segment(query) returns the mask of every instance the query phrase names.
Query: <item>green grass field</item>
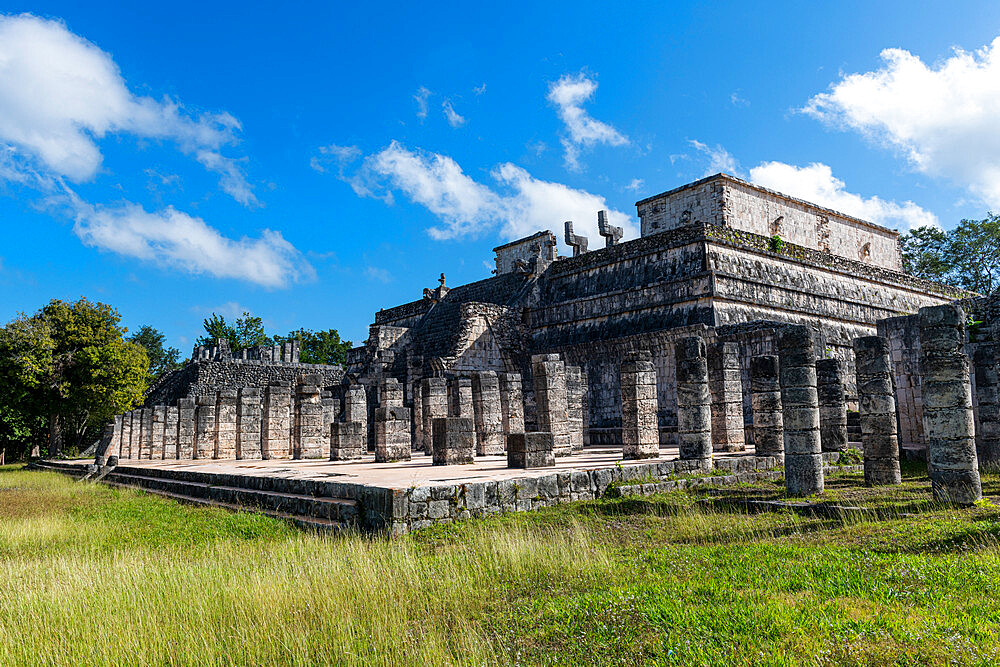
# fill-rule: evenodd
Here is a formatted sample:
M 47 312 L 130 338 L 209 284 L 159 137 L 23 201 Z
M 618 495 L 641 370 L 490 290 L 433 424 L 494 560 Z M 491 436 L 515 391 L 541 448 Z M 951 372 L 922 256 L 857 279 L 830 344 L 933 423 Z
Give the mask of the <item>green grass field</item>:
M 908 468 L 905 485 L 887 491 L 864 489 L 857 474 L 828 478 L 828 499 L 879 509 L 881 519 L 817 519 L 789 513 L 747 514 L 702 502 L 707 497 L 781 497 L 780 484 L 583 503 L 469 522 L 389 541 L 356 535 L 312 536 L 265 517 L 182 505 L 150 495 L 75 482 L 60 475 L 0 467 L 0 664 L 6 665 L 521 664 L 998 664 L 1000 660 L 1000 508 L 988 502 L 967 510 L 932 505 L 924 471 Z M 983 479 L 986 495 L 1000 497 L 1000 475 Z

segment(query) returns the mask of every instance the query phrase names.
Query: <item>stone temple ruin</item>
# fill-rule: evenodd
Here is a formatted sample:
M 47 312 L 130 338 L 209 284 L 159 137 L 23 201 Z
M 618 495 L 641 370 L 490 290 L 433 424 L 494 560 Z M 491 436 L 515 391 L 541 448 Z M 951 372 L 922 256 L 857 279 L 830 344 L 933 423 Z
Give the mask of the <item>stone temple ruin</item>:
M 927 457 L 935 497 L 965 504 L 980 497 L 978 466 L 1000 462 L 999 338 L 988 334 L 1000 302 L 904 274 L 897 232 L 720 174 L 637 202 L 642 237 L 629 241 L 598 212 L 602 249 L 564 225 L 572 257 L 559 257 L 556 236 L 547 230 L 495 248 L 495 276 L 449 289 L 444 276 L 416 300 L 377 312 L 364 345 L 350 351 L 346 367 L 299 364 L 295 344 L 230 353 L 226 341 L 195 350 L 192 361 L 151 388 L 145 406 L 120 416 L 106 430 L 98 473 L 108 481 L 230 506 L 251 507 L 310 523 L 400 532 L 439 522 L 615 493 L 642 493 L 700 483 L 697 479 L 667 479 L 676 474 L 723 469 L 713 484 L 782 473 L 792 496 L 823 492 L 825 466 L 850 444 L 863 449 L 866 484 L 898 484 L 900 457 Z M 969 316 L 986 325 L 966 326 Z

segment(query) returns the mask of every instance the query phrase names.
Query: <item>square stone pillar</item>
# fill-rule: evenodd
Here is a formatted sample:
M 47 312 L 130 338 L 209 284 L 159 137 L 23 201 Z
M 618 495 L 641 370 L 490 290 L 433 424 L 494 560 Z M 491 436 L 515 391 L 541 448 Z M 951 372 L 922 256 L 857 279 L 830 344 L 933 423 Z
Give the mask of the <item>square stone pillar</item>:
M 504 453 L 504 447 L 505 443 L 502 428 L 499 382 L 495 371 L 482 371 L 475 374 L 472 379 L 472 392 L 475 416 L 476 442 L 476 453 L 481 456 L 500 455 Z
M 848 441 L 846 396 L 841 362 L 836 359 L 823 359 L 816 362 L 818 399 L 819 403 L 821 444 L 823 451 L 842 451 L 847 448 Z
M 521 432 L 507 434 L 507 446 L 508 468 L 530 468 L 551 467 L 555 465 L 555 458 L 553 450 L 553 437 L 551 433 L 543 432 Z
M 700 336 L 680 338 L 675 344 L 675 369 L 678 410 L 678 435 L 680 459 L 697 461 L 700 469 L 708 471 L 712 469 L 713 446 L 712 441 L 712 417 L 706 344 Z
M 142 408 L 141 415 L 140 450 L 140 458 L 144 460 L 152 459 L 153 408 Z
M 396 378 L 388 377 L 390 378 L 383 378 L 379 386 L 379 407 L 403 407 L 404 401 L 403 387 Z
M 236 460 L 237 402 L 237 394 L 235 390 L 229 389 L 223 389 L 217 392 L 217 407 L 215 427 L 216 433 L 216 445 L 215 458 L 226 460 Z
M 657 415 L 656 376 L 651 353 L 643 351 L 628 352 L 621 365 L 620 380 L 622 415 L 623 460 L 657 458 L 659 454 L 659 436 Z
M 501 407 L 502 430 L 505 435 L 525 432 L 524 415 L 524 406 L 522 384 L 522 377 L 520 373 L 500 373 L 498 376 Z
M 196 418 L 195 414 L 196 410 L 195 399 L 188 397 L 177 400 L 178 414 L 178 454 L 180 459 L 187 460 L 194 458 L 194 448 L 196 428 Z
M 114 456 L 122 459 L 121 451 L 122 441 L 123 415 L 115 415 L 113 423 L 113 429 L 112 440 L 105 456 L 108 457 Z
M 417 381 L 412 384 L 412 403 L 413 425 L 411 430 L 412 438 L 412 447 L 413 451 L 424 451 L 423 435 L 424 431 L 423 422 L 422 382 Z
M 323 408 L 323 433 L 327 435 L 330 431 L 330 425 L 336 421 L 340 413 L 340 408 L 339 401 L 333 395 L 332 391 L 326 390 L 322 390 L 321 395 L 321 401 Z
M 736 343 L 725 342 L 712 345 L 708 350 L 709 386 L 712 398 L 712 434 L 714 451 L 727 452 L 745 451 L 745 439 L 739 347 Z
M 164 433 L 166 406 L 162 405 L 157 405 L 152 408 L 151 430 L 150 437 L 151 444 L 150 457 L 153 460 L 164 460 Z
M 573 452 L 581 452 L 584 445 L 584 413 L 583 398 L 584 392 L 582 375 L 582 369 L 578 366 L 566 364 L 565 368 L 567 391 L 567 410 L 570 445 Z
M 324 458 L 328 455 L 324 450 L 325 443 L 323 433 L 323 407 L 321 401 L 321 394 L 317 376 L 307 375 L 302 378 L 296 386 L 293 454 L 295 459 Z
M 362 424 L 358 422 L 335 422 L 330 425 L 331 430 L 330 439 L 330 461 L 361 459 L 366 449 L 365 443 L 362 438 Z
M 357 422 L 361 424 L 362 432 L 362 441 L 367 452 L 368 447 L 368 426 L 369 422 L 368 415 L 368 407 L 366 391 L 362 385 L 351 385 L 346 391 L 344 399 L 344 422 Z
M 935 500 L 969 506 L 983 497 L 975 445 L 975 433 L 969 372 L 969 360 L 964 351 L 966 314 L 960 306 L 951 304 L 921 308 L 919 312 L 921 386 L 923 402 L 923 423 L 928 445 L 928 470 Z
M 433 419 L 433 465 L 445 465 L 470 464 L 474 462 L 475 439 L 474 419 L 465 417 L 446 417 Z
M 447 382 L 445 378 L 432 377 L 423 379 L 421 385 L 422 417 L 422 442 L 425 454 L 432 455 L 433 451 L 433 419 L 448 416 L 448 395 Z
M 555 456 L 566 456 L 572 454 L 569 435 L 569 431 L 565 365 L 558 354 L 545 354 L 532 356 L 532 366 L 538 427 L 538 431 L 552 433 Z
M 166 406 L 164 421 L 163 446 L 165 460 L 178 460 L 178 439 L 179 411 L 177 406 Z
M 196 424 L 194 446 L 194 459 L 212 459 L 216 450 L 216 434 L 215 423 L 216 415 L 216 394 L 196 397 Z
M 456 377 L 451 382 L 449 399 L 450 403 L 449 416 L 455 417 L 466 418 L 474 421 L 475 417 L 474 412 L 474 405 L 472 387 L 472 381 L 470 377 Z M 475 431 L 473 431 L 475 437 Z
M 291 457 L 291 391 L 289 387 L 280 385 L 270 385 L 264 388 L 264 401 L 262 415 L 262 458 L 267 459 L 287 459 Z
M 412 448 L 410 426 L 410 409 L 401 406 L 377 407 L 374 421 L 375 427 L 375 459 L 376 463 L 410 460 Z
M 121 445 L 119 457 L 122 459 L 127 459 L 131 458 L 131 445 L 132 411 L 122 414 L 122 424 Z
M 781 456 L 784 451 L 782 409 L 779 376 L 778 356 L 764 355 L 751 358 L 750 364 L 750 375 L 755 453 L 758 456 Z
M 895 398 L 892 380 L 892 365 L 888 339 L 876 336 L 856 338 L 853 343 L 855 352 L 857 383 L 864 464 L 865 482 L 867 486 L 901 484 Z
M 262 458 L 262 415 L 261 392 L 259 387 L 243 387 L 238 390 L 237 405 L 236 458 L 246 460 L 257 460 Z
M 993 342 L 984 342 L 979 344 L 974 354 L 974 365 L 976 394 L 978 409 L 977 448 L 978 464 L 980 469 L 995 468 L 1000 466 L 1000 383 L 997 360 L 1000 356 L 1000 344 Z M 995 331 L 994 335 L 1000 332 Z
M 784 461 L 786 492 L 793 496 L 806 496 L 823 492 L 824 488 L 823 464 L 819 425 L 819 410 L 816 383 L 815 350 L 812 330 L 804 325 L 786 326 L 779 331 L 779 375 L 783 411 Z

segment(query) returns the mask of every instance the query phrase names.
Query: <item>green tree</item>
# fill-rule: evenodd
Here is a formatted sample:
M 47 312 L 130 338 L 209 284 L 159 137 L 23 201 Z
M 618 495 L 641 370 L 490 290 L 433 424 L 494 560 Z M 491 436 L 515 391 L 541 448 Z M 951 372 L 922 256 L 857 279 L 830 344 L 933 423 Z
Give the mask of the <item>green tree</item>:
M 180 353 L 177 348 L 165 346 L 165 335 L 149 325 L 143 325 L 136 333 L 128 337 L 129 341 L 139 345 L 146 353 L 149 360 L 149 371 L 150 381 L 154 381 L 166 372 L 176 369 L 180 367 Z
M 948 236 L 942 229 L 928 225 L 913 229 L 900 237 L 904 270 L 908 273 L 917 277 L 938 282 L 944 281 L 951 268 L 947 254 Z
M 197 340 L 197 345 L 206 346 L 212 346 L 217 338 L 223 338 L 229 341 L 231 350 L 235 352 L 251 347 L 268 344 L 270 340 L 264 329 L 262 319 L 244 311 L 243 315 L 235 320 L 231 326 L 224 317 L 213 312 L 211 317 L 204 320 L 203 324 L 206 334 Z
M 915 276 L 941 282 L 980 293 L 988 294 L 1000 287 L 1000 216 L 989 213 L 986 218 L 979 220 L 963 220 L 953 229 L 946 232 L 938 228 L 927 226 L 914 229 L 900 238 L 905 270 Z
M 322 331 L 315 331 L 304 329 L 300 329 L 291 332 L 286 336 L 273 336 L 274 343 L 278 344 L 295 340 L 300 342 L 299 360 L 303 363 L 326 364 L 344 364 L 346 360 L 346 354 L 353 346 L 351 341 L 342 341 L 336 328 Z

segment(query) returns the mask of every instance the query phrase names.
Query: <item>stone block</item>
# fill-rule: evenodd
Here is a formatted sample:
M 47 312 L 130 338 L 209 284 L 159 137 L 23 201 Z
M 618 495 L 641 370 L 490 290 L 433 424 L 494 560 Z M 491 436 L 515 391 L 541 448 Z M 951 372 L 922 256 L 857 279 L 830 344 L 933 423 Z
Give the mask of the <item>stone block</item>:
M 446 465 L 469 464 L 474 462 L 475 446 L 475 428 L 473 419 L 462 417 L 440 417 L 433 420 L 433 465 Z

